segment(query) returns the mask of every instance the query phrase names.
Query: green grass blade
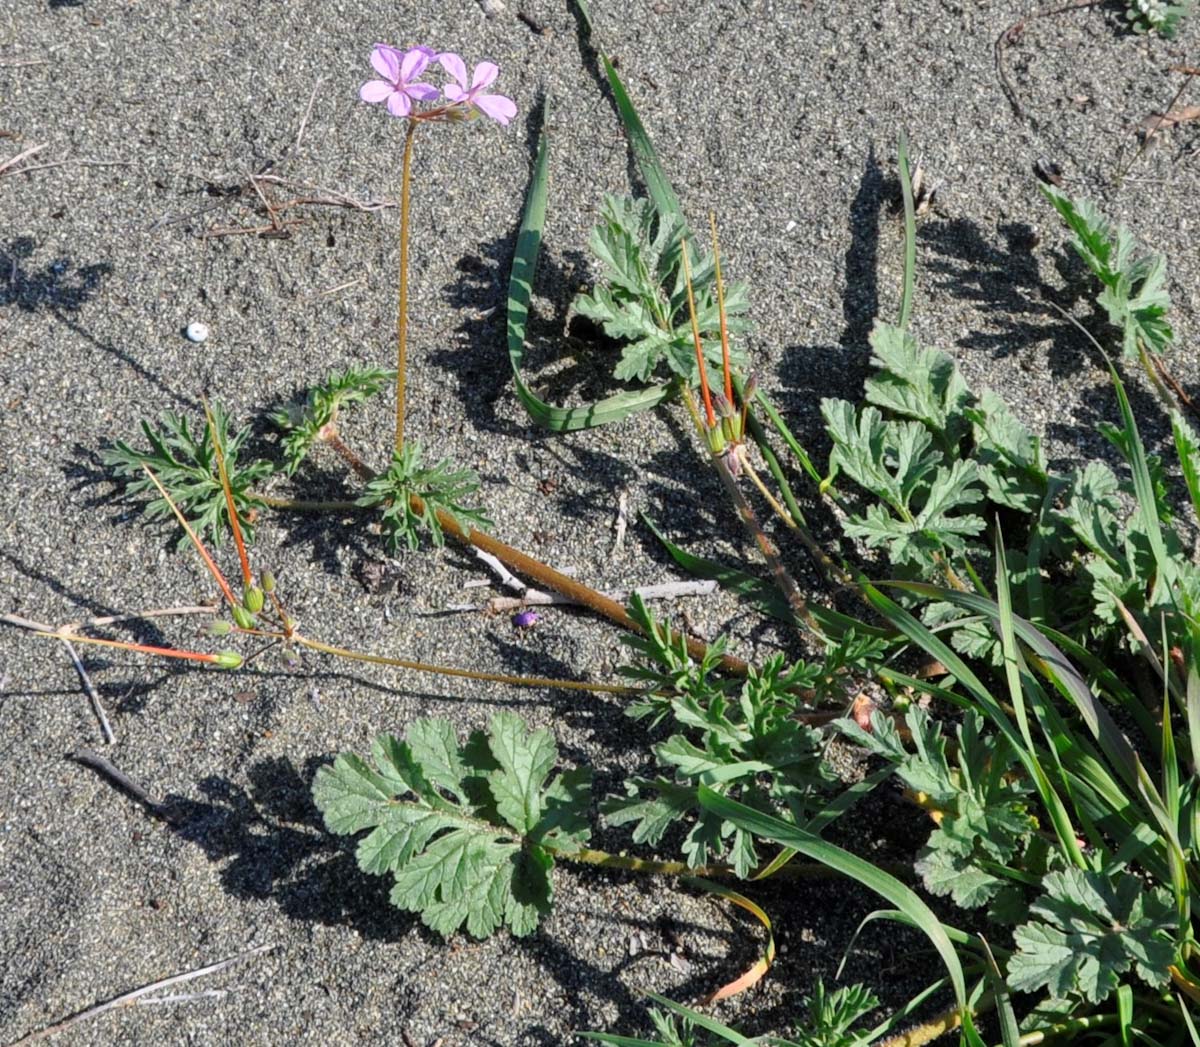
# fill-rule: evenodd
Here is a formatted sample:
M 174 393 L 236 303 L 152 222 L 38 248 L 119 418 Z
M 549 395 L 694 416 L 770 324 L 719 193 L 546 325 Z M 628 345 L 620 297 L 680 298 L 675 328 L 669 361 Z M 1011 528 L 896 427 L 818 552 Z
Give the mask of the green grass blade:
M 898 165 L 904 205 L 905 225 L 904 265 L 901 306 L 898 327 L 902 330 L 907 330 L 911 314 L 915 283 L 916 251 L 916 233 L 915 210 L 908 159 L 908 143 L 906 134 L 901 130 L 898 139 Z
M 1005 676 L 1009 689 L 1009 695 L 1025 745 L 1028 762 L 1038 794 L 1050 816 L 1061 849 L 1079 869 L 1088 868 L 1065 805 L 1054 789 L 1039 760 L 1029 727 L 1024 698 L 1024 686 L 1021 669 L 1022 660 L 1017 644 L 1007 565 L 1001 531 L 997 527 L 995 544 L 996 554 L 996 576 L 998 616 L 996 620 L 1000 633 L 1004 663 Z
M 1171 416 L 1173 437 L 1180 466 L 1189 494 L 1194 514 L 1200 521 L 1200 445 L 1193 430 L 1178 411 L 1174 411 Z
M 606 55 L 601 55 L 603 64 L 634 159 L 645 183 L 648 194 L 659 214 L 676 218 L 687 228 L 686 220 L 676 194 L 660 162 L 654 147 L 616 70 Z
M 507 307 L 507 343 L 517 397 L 535 422 L 553 431 L 562 432 L 593 428 L 620 420 L 659 405 L 672 393 L 672 385 L 664 384 L 623 392 L 591 404 L 570 408 L 556 407 L 541 400 L 527 386 L 521 375 L 530 302 L 545 220 L 548 194 L 548 138 L 542 130 L 512 266 Z
M 819 487 L 824 478 L 815 468 L 810 457 L 791 432 L 779 412 L 762 390 L 758 390 L 754 398 L 755 405 L 761 407 L 785 444 L 795 457 L 803 470 Z
M 1155 559 L 1156 571 L 1155 590 L 1175 576 L 1164 541 L 1156 506 L 1153 483 L 1146 458 L 1145 451 L 1125 389 L 1115 368 L 1110 362 L 1110 374 L 1117 394 L 1119 407 L 1126 435 L 1125 449 L 1132 475 L 1136 502 Z
M 791 824 L 730 799 L 704 786 L 699 786 L 698 795 L 702 807 L 744 830 L 792 849 L 845 875 L 878 894 L 910 918 L 930 940 L 945 965 L 953 986 L 957 1003 L 966 1018 L 967 996 L 965 976 L 957 954 L 945 928 L 925 902 L 910 888 L 866 861 Z
M 1031 623 L 1014 615 L 1013 620 L 1015 632 L 1034 657 L 1037 667 L 1074 706 L 1093 736 L 1129 785 L 1137 788 L 1136 755 L 1128 741 L 1112 720 L 1106 709 L 1097 703 L 1086 682 L 1062 652 Z M 994 601 L 977 595 L 919 582 L 889 582 L 885 584 L 937 600 L 947 601 L 995 621 L 999 609 Z M 948 646 L 937 642 L 967 672 L 978 687 L 983 689 L 976 676 Z M 968 683 L 951 664 L 941 659 L 961 681 Z

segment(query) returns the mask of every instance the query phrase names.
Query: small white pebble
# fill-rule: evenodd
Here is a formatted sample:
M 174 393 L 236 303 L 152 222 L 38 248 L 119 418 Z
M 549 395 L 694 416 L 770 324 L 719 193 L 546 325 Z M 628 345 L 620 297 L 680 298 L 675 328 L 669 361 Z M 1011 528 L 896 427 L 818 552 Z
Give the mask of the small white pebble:
M 201 322 L 196 321 L 189 324 L 186 329 L 186 337 L 191 341 L 197 343 L 205 341 L 209 334 L 209 329 L 207 325 Z

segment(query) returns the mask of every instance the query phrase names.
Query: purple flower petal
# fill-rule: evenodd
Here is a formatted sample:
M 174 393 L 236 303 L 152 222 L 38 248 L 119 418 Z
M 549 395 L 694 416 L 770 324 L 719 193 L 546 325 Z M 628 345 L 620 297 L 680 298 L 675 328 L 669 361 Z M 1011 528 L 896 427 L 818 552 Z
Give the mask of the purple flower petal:
M 390 114 L 397 117 L 403 117 L 408 116 L 411 111 L 412 104 L 407 94 L 401 91 L 393 91 L 387 101 L 387 109 Z
M 376 44 L 373 49 L 370 58 L 371 65 L 380 76 L 392 83 L 397 82 L 400 65 L 400 53 L 394 48 L 384 44 Z
M 374 80 L 366 83 L 360 88 L 360 99 L 365 103 L 377 104 L 385 101 L 394 91 L 393 85 L 379 80 Z
M 417 83 L 406 85 L 404 89 L 406 94 L 411 98 L 420 101 L 431 101 L 438 98 L 439 92 L 437 88 L 430 84 Z
M 437 59 L 447 73 L 465 89 L 468 83 L 465 65 L 461 56 L 454 53 L 447 52 L 439 55 Z
M 507 125 L 515 117 L 517 110 L 515 103 L 509 98 L 499 95 L 483 95 L 473 99 L 473 104 L 484 114 L 502 125 Z
M 472 79 L 471 90 L 477 91 L 491 84 L 499 74 L 499 67 L 493 63 L 487 62 L 481 62 L 475 68 Z
M 429 48 L 417 47 L 406 52 L 400 62 L 400 82 L 406 84 L 420 76 L 430 63 Z
M 538 614 L 532 610 L 524 610 L 513 615 L 511 620 L 513 625 L 518 628 L 529 628 L 535 625 L 539 619 Z
M 459 103 L 469 98 L 469 93 L 459 86 L 455 84 L 446 84 L 443 89 L 443 93 L 446 99 L 453 103 Z

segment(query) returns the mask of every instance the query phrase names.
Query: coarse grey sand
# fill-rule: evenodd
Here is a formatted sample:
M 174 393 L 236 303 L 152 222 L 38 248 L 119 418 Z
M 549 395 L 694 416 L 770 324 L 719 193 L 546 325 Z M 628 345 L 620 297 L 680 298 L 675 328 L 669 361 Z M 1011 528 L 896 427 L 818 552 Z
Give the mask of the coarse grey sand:
M 547 127 L 552 185 L 529 357 L 535 389 L 560 402 L 605 393 L 612 360 L 563 339 L 570 298 L 595 275 L 585 241 L 603 193 L 629 191 L 633 166 L 615 111 L 568 6 L 555 0 L 147 2 L 10 0 L 0 6 L 0 163 L 42 146 L 0 175 L 0 611 L 50 623 L 207 600 L 213 587 L 195 558 L 118 497 L 98 454 L 165 410 L 198 416 L 201 393 L 220 401 L 270 450 L 263 414 L 335 368 L 393 363 L 398 212 L 311 204 L 286 210 L 287 238 L 207 234 L 266 222 L 246 179 L 262 171 L 363 202 L 397 200 L 403 125 L 357 100 L 372 43 L 426 44 L 495 62 L 520 114 L 507 129 L 481 123 L 421 131 L 414 160 L 409 429 L 432 454 L 478 470 L 497 536 L 601 589 L 668 581 L 679 576 L 636 515 L 644 511 L 693 552 L 754 564 L 753 547 L 731 528 L 678 405 L 589 432 L 557 436 L 535 429 L 513 394 L 503 320 L 508 271 L 539 132 Z M 419 716 L 449 717 L 463 736 L 503 707 L 555 732 L 563 765 L 592 765 L 599 797 L 649 769 L 645 733 L 611 696 L 508 688 L 306 657 L 297 668 L 273 651 L 232 675 L 93 648 L 81 652 L 117 735 L 107 747 L 62 646 L 7 627 L 0 634 L 0 1040 L 8 1042 L 138 986 L 270 943 L 273 949 L 177 991 L 230 990 L 223 996 L 117 1009 L 58 1035 L 67 1044 L 557 1044 L 588 1028 L 647 1035 L 646 992 L 694 1000 L 747 968 L 762 951 L 762 928 L 735 909 L 668 881 L 557 867 L 555 908 L 533 936 L 443 940 L 387 903 L 387 882 L 358 872 L 348 841 L 326 835 L 308 792 L 317 766 Z M 1040 157 L 1060 165 L 1069 192 L 1090 197 L 1168 258 L 1178 344 L 1168 363 L 1185 390 L 1197 393 L 1197 124 L 1165 130 L 1134 164 L 1140 122 L 1166 106 L 1182 79 L 1168 67 L 1196 57 L 1198 15 L 1173 43 L 1125 32 L 1120 2 L 1029 20 L 1001 51 L 1018 110 L 1002 89 L 993 45 L 1028 10 L 1025 0 L 837 3 L 770 0 L 592 2 L 596 44 L 613 56 L 688 213 L 698 226 L 717 213 L 727 277 L 750 281 L 755 329 L 745 347 L 802 441 L 821 457 L 820 398 L 861 395 L 872 320 L 897 316 L 903 229 L 894 212 L 897 132 L 905 130 L 939 192 L 919 230 L 915 333 L 952 354 L 973 386 L 1001 392 L 1061 467 L 1105 451 L 1095 425 L 1117 417 L 1104 361 L 1046 299 L 1089 318 L 1090 288 L 1030 170 Z M 534 630 L 515 631 L 507 617 L 444 613 L 486 569 L 454 546 L 388 558 L 357 514 L 262 518 L 253 551 L 307 631 L 345 646 L 497 672 L 612 680 L 625 655 L 617 629 L 578 611 L 547 609 Z M 765 980 L 712 1012 L 749 1033 L 786 1030 L 818 974 L 831 980 L 855 926 L 878 901 L 846 883 L 764 887 L 781 954 Z M 862 935 L 842 974 L 899 999 L 934 966 L 919 937 L 878 922 Z M 671 606 L 751 659 L 790 641 L 725 594 Z M 839 840 L 867 855 L 914 846 L 924 828 L 892 808 L 839 827 Z M 391 446 L 391 405 L 386 395 L 350 416 L 344 435 L 376 465 Z M 67 754 L 86 747 L 102 753 L 177 816 L 165 821 Z M 317 456 L 292 485 L 300 495 L 348 497 L 354 485 L 335 458 Z M 139 624 L 139 641 L 205 646 L 200 619 Z M 1162 415 L 1135 369 L 1125 371 L 1151 447 L 1163 443 Z M 626 543 L 612 551 L 620 495 L 632 513 Z M 626 832 L 598 828 L 597 846 L 630 848 Z

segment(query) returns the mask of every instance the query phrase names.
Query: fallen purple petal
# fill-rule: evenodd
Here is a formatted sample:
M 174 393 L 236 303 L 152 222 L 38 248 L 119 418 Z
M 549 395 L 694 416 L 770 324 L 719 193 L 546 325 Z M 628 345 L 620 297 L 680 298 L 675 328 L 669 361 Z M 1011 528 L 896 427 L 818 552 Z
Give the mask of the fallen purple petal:
M 530 610 L 524 610 L 513 615 L 511 620 L 513 625 L 518 628 L 530 628 L 534 626 L 539 619 L 537 612 Z

